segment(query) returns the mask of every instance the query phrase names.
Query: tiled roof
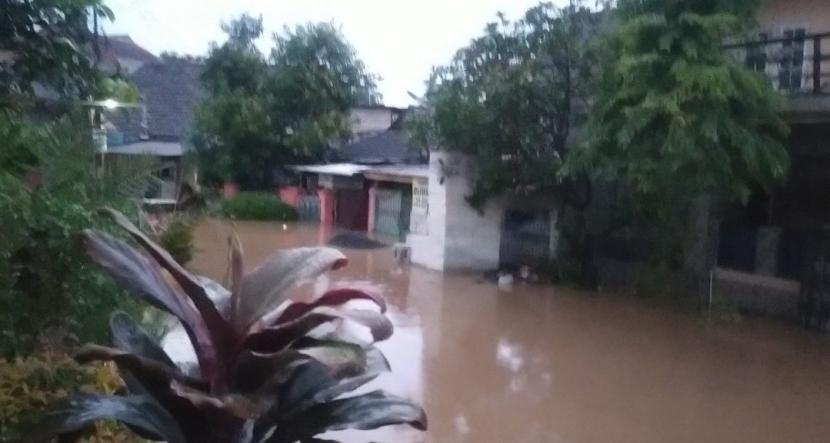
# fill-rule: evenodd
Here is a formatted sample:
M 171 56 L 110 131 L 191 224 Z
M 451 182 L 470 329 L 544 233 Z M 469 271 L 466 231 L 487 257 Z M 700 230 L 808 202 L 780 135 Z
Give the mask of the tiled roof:
M 144 65 L 131 76 L 131 81 L 138 91 L 146 108 L 147 116 L 147 132 L 150 140 L 186 142 L 193 123 L 195 109 L 202 96 L 199 78 L 203 69 L 201 64 L 179 60 L 167 60 L 163 62 Z M 114 125 L 116 130 L 123 133 L 125 142 L 129 143 L 141 140 L 142 109 L 117 109 L 107 113 L 108 120 Z
M 99 46 L 101 53 L 101 59 L 105 61 L 113 62 L 120 58 L 124 58 L 136 60 L 145 63 L 156 63 L 159 59 L 153 54 L 135 43 L 129 36 L 121 35 L 113 35 L 101 40 Z
M 190 62 L 176 60 L 162 63 L 145 65 L 133 74 L 131 79 L 138 90 L 147 108 L 149 131 L 151 139 L 171 139 L 180 140 L 187 137 L 193 121 L 195 109 L 202 96 L 199 78 L 203 69 L 202 65 Z
M 370 164 L 392 164 L 417 162 L 419 158 L 418 154 L 409 149 L 405 135 L 401 129 L 391 129 L 377 135 L 365 138 L 340 148 L 337 153 L 337 159 L 351 163 Z

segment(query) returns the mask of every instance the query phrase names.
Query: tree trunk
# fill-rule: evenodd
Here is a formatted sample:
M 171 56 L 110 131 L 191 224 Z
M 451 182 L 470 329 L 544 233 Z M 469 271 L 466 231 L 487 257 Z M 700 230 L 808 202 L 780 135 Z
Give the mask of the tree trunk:
M 708 287 L 709 273 L 714 270 L 717 255 L 718 233 L 718 220 L 713 215 L 713 201 L 711 196 L 706 195 L 695 198 L 690 206 L 686 219 L 687 223 L 684 242 L 683 274 L 691 290 L 696 291 L 698 295 L 704 295 Z

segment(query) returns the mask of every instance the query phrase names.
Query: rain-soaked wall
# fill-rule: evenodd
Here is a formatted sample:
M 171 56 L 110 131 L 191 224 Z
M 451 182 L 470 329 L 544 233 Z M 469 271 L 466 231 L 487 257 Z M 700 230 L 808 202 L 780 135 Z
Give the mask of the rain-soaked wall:
M 429 203 L 426 234 L 409 234 L 408 242 L 412 249 L 412 259 L 414 263 L 436 270 L 490 270 L 498 268 L 501 227 L 504 212 L 502 202 L 496 200 L 489 202 L 482 213 L 476 212 L 464 199 L 470 192 L 471 178 L 476 175 L 471 158 L 455 154 L 433 152 L 430 157 L 429 188 Z

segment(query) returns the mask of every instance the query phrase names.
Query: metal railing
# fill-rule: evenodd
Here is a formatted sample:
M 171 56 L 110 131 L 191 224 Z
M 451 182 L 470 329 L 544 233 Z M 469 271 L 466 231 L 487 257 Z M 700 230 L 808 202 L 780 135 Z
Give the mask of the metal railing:
M 830 94 L 830 41 L 830 32 L 811 34 L 796 31 L 779 38 L 763 38 L 753 41 L 728 44 L 724 46 L 726 50 L 749 68 L 764 75 L 776 90 L 786 95 L 823 94 Z

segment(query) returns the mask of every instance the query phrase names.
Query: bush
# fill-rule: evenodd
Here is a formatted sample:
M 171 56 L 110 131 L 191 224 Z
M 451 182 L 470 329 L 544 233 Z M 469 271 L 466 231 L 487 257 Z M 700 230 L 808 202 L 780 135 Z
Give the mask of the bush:
M 45 353 L 11 360 L 0 359 L 0 437 L 31 426 L 45 407 L 79 389 L 107 394 L 113 394 L 123 389 L 123 384 L 113 364 L 106 363 L 87 366 L 81 366 L 67 356 L 59 354 Z M 112 424 L 98 424 L 94 430 L 97 436 L 90 442 L 107 441 L 137 441 L 120 426 Z M 112 439 L 116 434 L 118 439 Z
M 296 209 L 289 205 L 281 201 L 275 196 L 271 194 L 263 192 L 241 192 L 232 198 L 222 201 L 222 209 L 224 214 L 229 217 L 244 220 L 258 220 L 289 221 L 296 220 L 298 215 Z
M 0 140 L 7 144 L 0 151 L 0 222 L 0 233 L 0 357 L 11 357 L 26 354 L 45 343 L 51 346 L 103 339 L 107 332 L 107 313 L 116 308 L 133 310 L 137 306 L 125 306 L 119 289 L 88 263 L 77 246 L 74 233 L 90 225 L 106 228 L 95 215 L 96 208 L 102 205 L 128 206 L 128 199 L 123 190 L 146 177 L 146 173 L 112 175 L 98 171 L 89 132 L 79 129 L 88 126 L 88 121 L 67 119 L 54 124 L 33 123 L 4 114 L 0 116 Z M 40 176 L 39 180 L 30 180 L 34 176 Z
M 194 222 L 185 216 L 177 215 L 172 218 L 159 236 L 159 244 L 170 253 L 177 262 L 183 265 L 192 260 L 194 251 L 194 237 L 193 232 L 194 226 Z

